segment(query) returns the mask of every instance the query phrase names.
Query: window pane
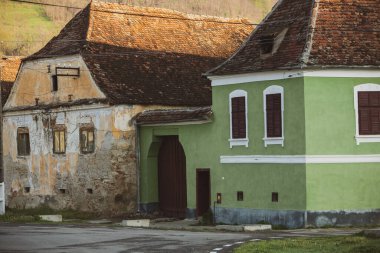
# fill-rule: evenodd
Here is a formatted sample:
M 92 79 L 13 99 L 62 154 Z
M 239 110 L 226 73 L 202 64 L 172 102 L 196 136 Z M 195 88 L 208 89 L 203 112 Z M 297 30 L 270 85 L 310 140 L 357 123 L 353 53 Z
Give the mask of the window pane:
M 18 131 L 17 138 L 17 149 L 18 155 L 29 155 L 30 153 L 30 152 L 29 133 L 27 128 L 18 128 L 17 133 Z
M 93 131 L 89 131 L 88 134 L 88 140 L 89 142 L 93 142 L 94 138 L 94 132 Z
M 60 131 L 60 152 L 63 152 L 61 153 L 65 152 L 65 136 L 64 131 Z
M 80 142 L 81 152 L 86 153 L 94 152 L 94 130 L 92 129 L 83 129 L 79 132 L 81 133 L 80 138 Z
M 87 151 L 87 132 L 86 130 L 82 130 L 81 137 L 81 143 L 80 143 L 81 145 L 82 151 Z
M 54 131 L 54 152 L 59 153 L 59 143 L 60 139 L 59 136 L 59 131 Z
M 25 154 L 28 155 L 30 154 L 30 144 L 29 133 L 26 133 L 25 136 L 26 140 L 25 145 L 26 149 L 25 150 Z
M 65 151 L 65 130 L 54 130 L 54 137 L 53 146 L 54 144 L 53 151 L 56 153 L 64 153 Z

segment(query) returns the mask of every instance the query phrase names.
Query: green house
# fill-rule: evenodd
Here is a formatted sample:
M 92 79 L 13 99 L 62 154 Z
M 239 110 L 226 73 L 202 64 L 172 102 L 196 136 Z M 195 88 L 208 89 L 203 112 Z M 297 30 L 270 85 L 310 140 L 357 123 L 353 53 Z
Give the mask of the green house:
M 140 188 L 140 206 L 142 210 L 149 211 L 159 209 L 166 215 L 178 217 L 200 217 L 211 208 L 217 222 L 229 224 L 248 224 L 264 222 L 292 228 L 310 226 L 380 224 L 380 78 L 380 6 L 377 1 L 345 0 L 324 1 L 280 0 L 237 52 L 221 65 L 205 74 L 212 81 L 212 108 L 205 107 L 170 110 L 145 111 L 135 119 L 139 126 L 140 160 L 139 168 Z

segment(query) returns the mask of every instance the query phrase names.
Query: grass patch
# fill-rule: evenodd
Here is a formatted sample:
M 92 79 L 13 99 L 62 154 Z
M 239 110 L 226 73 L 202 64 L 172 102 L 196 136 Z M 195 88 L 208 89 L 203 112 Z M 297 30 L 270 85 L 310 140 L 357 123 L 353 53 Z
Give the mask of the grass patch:
M 39 49 L 54 35 L 58 33 L 60 27 L 49 19 L 46 15 L 44 10 L 41 6 L 29 4 L 18 3 L 5 0 L 0 0 L 0 42 L 0 53 L 7 55 L 27 55 Z
M 260 241 L 262 242 L 248 243 L 243 245 L 235 250 L 234 253 L 275 253 L 279 252 L 284 253 L 352 253 L 380 253 L 380 240 L 368 238 L 361 236 L 338 236 L 340 237 L 308 238 L 300 238 L 280 240 Z

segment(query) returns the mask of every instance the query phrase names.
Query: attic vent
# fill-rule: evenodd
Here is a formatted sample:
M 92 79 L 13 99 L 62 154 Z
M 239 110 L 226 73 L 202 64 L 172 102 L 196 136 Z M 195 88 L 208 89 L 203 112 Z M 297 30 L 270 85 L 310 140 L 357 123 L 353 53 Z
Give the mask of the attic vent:
M 57 75 L 52 75 L 52 91 L 54 92 L 58 90 L 58 79 Z
M 277 52 L 282 42 L 283 41 L 288 30 L 288 28 L 286 28 L 281 31 L 282 32 L 268 34 L 261 36 L 259 40 L 261 59 L 265 59 L 271 56 Z
M 260 47 L 260 51 L 261 55 L 267 54 L 271 54 L 273 50 L 274 44 L 275 35 L 273 34 L 269 35 L 266 35 L 261 37 L 259 41 Z

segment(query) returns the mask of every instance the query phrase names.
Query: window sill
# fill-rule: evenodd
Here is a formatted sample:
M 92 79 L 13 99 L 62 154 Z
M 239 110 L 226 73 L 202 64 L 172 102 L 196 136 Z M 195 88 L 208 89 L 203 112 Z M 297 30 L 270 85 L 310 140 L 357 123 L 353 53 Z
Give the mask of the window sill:
M 249 139 L 245 138 L 246 139 L 229 139 L 230 144 L 230 148 L 232 148 L 234 146 L 243 146 L 248 147 Z
M 284 147 L 284 137 L 277 137 L 271 138 L 265 137 L 267 138 L 263 138 L 264 142 L 264 146 L 267 147 L 269 145 L 282 145 L 280 146 Z
M 80 152 L 80 155 L 84 156 L 88 155 L 92 155 L 96 153 L 94 152 Z
M 379 142 L 380 144 L 380 135 L 358 135 L 360 136 L 355 136 L 356 141 L 357 145 L 360 145 L 360 143 L 375 143 Z

